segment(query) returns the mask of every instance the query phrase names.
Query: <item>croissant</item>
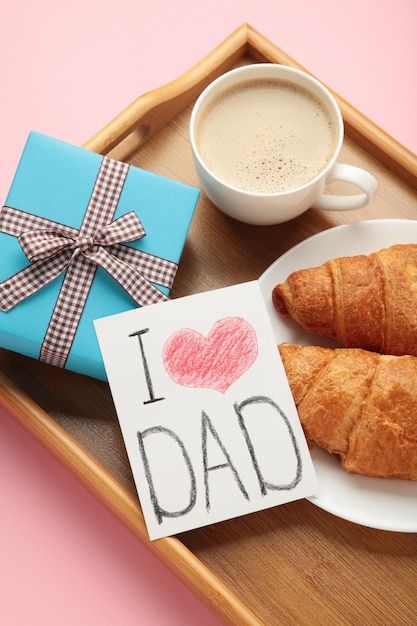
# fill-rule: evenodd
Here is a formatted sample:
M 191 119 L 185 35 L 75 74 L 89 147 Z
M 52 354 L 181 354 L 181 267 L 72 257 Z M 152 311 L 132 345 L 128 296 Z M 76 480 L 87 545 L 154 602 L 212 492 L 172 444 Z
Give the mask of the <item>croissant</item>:
M 341 464 L 347 471 L 373 477 L 385 477 L 417 480 L 417 358 L 412 356 L 400 356 L 382 355 L 360 349 L 328 348 L 313 346 L 304 347 L 294 344 L 280 344 L 278 347 L 304 432 L 310 445 L 314 444 L 340 456 Z
M 357 347 L 386 354 L 399 355 L 407 354 L 417 356 L 417 244 L 392 246 L 369 255 L 336 258 L 318 267 L 293 272 L 284 283 L 275 286 L 272 293 L 273 305 L 280 314 L 293 319 L 309 332 L 337 340 L 344 347 Z

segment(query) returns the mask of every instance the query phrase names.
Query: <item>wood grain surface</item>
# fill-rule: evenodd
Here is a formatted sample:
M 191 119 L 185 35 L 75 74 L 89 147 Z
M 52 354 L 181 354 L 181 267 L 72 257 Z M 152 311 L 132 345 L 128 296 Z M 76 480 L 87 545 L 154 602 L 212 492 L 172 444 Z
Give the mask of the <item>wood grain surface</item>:
M 121 434 L 107 384 L 69 372 L 62 371 L 2 349 L 0 353 L 0 402 L 98 497 L 226 622 L 231 624 L 300 625 L 352 624 L 409 626 L 417 621 L 417 597 L 414 589 L 417 576 L 417 535 L 370 529 L 336 518 L 304 500 L 154 542 L 148 540 Z M 339 98 L 346 125 L 346 137 L 340 161 L 365 167 L 377 177 L 380 186 L 373 202 L 364 209 L 352 212 L 324 212 L 312 210 L 288 223 L 275 226 L 252 226 L 233 221 L 216 209 L 203 192 L 186 243 L 172 293 L 173 298 L 258 278 L 280 255 L 305 238 L 337 225 L 368 219 L 415 218 L 417 210 L 417 158 Z M 299 67 L 297 63 L 247 25 L 243 25 L 190 72 L 162 88 L 141 97 L 87 143 L 86 147 L 191 185 L 199 186 L 192 162 L 188 125 L 193 103 L 205 85 L 222 72 L 241 64 L 267 60 Z

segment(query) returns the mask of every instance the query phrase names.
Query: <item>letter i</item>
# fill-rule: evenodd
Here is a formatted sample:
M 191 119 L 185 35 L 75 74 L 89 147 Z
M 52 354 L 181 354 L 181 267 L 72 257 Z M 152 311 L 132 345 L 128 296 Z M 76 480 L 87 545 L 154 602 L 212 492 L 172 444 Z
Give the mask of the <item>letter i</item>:
M 162 397 L 156 398 L 154 395 L 152 381 L 145 353 L 142 338 L 142 334 L 148 333 L 149 328 L 132 333 L 128 336 L 131 337 L 138 336 L 140 352 L 141 352 L 142 362 L 144 370 L 145 378 L 149 394 L 149 400 L 142 402 L 145 404 L 156 402 L 165 399 Z

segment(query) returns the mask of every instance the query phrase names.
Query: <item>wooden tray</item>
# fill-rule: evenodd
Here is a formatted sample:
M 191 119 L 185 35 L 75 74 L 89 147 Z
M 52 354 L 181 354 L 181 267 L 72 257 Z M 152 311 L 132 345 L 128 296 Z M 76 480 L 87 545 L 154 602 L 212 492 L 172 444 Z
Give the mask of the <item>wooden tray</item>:
M 396 624 L 415 624 L 417 609 L 415 582 L 417 578 L 417 536 L 369 529 L 332 516 L 304 500 L 151 543 L 147 535 L 112 401 L 107 384 L 45 365 L 13 353 L 0 351 L 0 403 L 30 432 L 63 463 L 227 623 L 236 624 Z M 171 297 L 175 297 L 258 278 L 268 266 L 286 250 L 312 234 L 343 223 L 374 218 L 413 218 L 417 213 L 417 158 L 336 95 L 346 122 L 346 139 L 341 160 L 364 166 L 376 175 L 380 187 L 375 201 L 364 210 L 346 213 L 311 211 L 289 223 L 272 227 L 258 227 L 236 223 L 215 209 L 203 193 L 186 244 Z M 267 61 L 301 67 L 292 59 L 245 23 L 189 72 L 165 86 L 139 98 L 86 144 L 87 148 L 199 187 L 192 163 L 187 127 L 193 102 L 204 87 L 218 75 L 240 64 Z

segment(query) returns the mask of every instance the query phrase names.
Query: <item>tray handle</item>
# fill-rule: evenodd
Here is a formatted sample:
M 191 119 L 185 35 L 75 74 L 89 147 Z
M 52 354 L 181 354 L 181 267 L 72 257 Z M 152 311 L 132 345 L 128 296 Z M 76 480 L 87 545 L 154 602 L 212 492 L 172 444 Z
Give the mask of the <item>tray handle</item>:
M 245 23 L 235 31 L 207 56 L 185 73 L 163 86 L 149 92 L 139 97 L 113 120 L 82 147 L 108 156 L 111 151 L 113 158 L 124 159 L 141 146 L 145 141 L 153 136 L 188 104 L 215 78 L 232 67 L 243 58 L 248 48 L 247 27 Z

